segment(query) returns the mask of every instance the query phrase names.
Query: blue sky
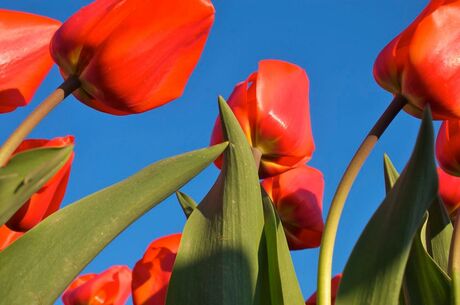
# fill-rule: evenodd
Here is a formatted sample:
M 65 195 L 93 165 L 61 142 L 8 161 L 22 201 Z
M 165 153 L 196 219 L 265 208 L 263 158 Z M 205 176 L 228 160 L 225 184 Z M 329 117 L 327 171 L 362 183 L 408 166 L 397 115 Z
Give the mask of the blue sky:
M 182 97 L 168 105 L 140 115 L 117 117 L 98 112 L 70 97 L 40 124 L 31 135 L 36 138 L 49 138 L 71 134 L 76 137 L 76 154 L 64 205 L 123 179 L 157 160 L 208 145 L 217 110 L 216 98 L 218 94 L 228 97 L 234 85 L 256 70 L 258 61 L 271 58 L 289 61 L 301 66 L 307 71 L 311 84 L 310 92 L 311 113 L 316 150 L 309 164 L 323 171 L 326 183 L 324 206 L 325 216 L 337 184 L 349 160 L 365 135 L 393 98 L 375 83 L 372 74 L 373 63 L 380 50 L 415 18 L 428 1 L 400 0 L 375 1 L 365 0 L 282 0 L 249 1 L 237 0 L 214 0 L 216 20 L 200 62 L 194 72 Z M 388 154 L 400 170 L 408 160 L 420 121 L 402 112 L 387 131 L 366 163 L 353 188 L 345 208 L 338 235 L 334 260 L 334 273 L 341 272 L 355 242 L 370 217 L 384 197 L 384 184 L 382 167 L 384 151 Z M 114 264 L 125 264 L 132 267 L 152 240 L 160 236 L 181 231 L 185 219 L 175 199 L 171 197 L 137 221 L 113 242 L 85 269 L 84 273 L 101 271 Z M 87 0 L 60 1 L 56 0 L 32 0 L 12 1 L 0 0 L 2 8 L 21 10 L 49 16 L 63 21 L 79 8 L 91 2 Z M 0 141 L 4 141 L 17 124 L 49 93 L 63 81 L 54 67 L 29 106 L 0 117 Z M 315 289 L 318 249 L 293 252 L 294 263 L 306 299 Z M 212 166 L 183 189 L 197 200 L 203 198 L 219 172 Z

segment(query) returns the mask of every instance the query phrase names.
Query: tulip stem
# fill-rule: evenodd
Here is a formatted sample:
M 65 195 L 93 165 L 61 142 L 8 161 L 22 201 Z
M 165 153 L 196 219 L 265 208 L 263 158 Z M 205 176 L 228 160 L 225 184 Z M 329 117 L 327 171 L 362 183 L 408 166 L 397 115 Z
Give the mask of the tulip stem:
M 343 175 L 332 200 L 326 221 L 321 243 L 319 257 L 317 281 L 317 287 L 318 305 L 331 305 L 331 280 L 333 253 L 337 230 L 343 208 L 349 192 L 358 173 L 380 137 L 392 121 L 408 101 L 403 96 L 396 96 L 368 134 L 356 152 Z
M 8 138 L 0 149 L 0 167 L 4 166 L 16 149 L 41 120 L 48 114 L 61 102 L 74 91 L 80 87 L 80 82 L 76 76 L 70 76 L 31 113 Z
M 454 225 L 454 231 L 452 237 L 451 245 L 450 250 L 448 271 L 452 279 L 452 293 L 453 305 L 460 305 L 460 209 L 458 209 L 457 212 Z

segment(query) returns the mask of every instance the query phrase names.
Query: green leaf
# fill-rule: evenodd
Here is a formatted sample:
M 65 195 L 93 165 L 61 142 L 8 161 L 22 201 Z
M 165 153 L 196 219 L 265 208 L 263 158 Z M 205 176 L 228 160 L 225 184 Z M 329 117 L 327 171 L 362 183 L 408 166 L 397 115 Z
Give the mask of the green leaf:
M 425 213 L 437 195 L 437 176 L 434 158 L 433 131 L 429 109 L 425 112 L 414 151 L 408 164 L 398 180 L 369 222 L 358 240 L 346 265 L 336 301 L 337 305 L 363 304 L 376 305 L 398 305 L 405 268 L 411 248 L 412 241 L 423 219 Z
M 183 192 L 177 191 L 176 194 L 176 196 L 181 206 L 186 217 L 187 219 L 190 216 L 197 206 L 196 202 L 189 196 Z
M 262 304 L 263 295 L 269 292 L 262 285 L 263 279 L 259 277 L 259 252 L 261 248 L 264 221 L 259 182 L 256 166 L 248 143 L 234 115 L 224 100 L 219 97 L 219 104 L 224 135 L 230 143 L 224 155 L 224 164 L 221 174 L 212 188 L 186 222 L 168 290 L 167 305 L 249 305 Z
M 6 249 L 0 255 L 0 305 L 51 305 L 60 294 L 75 277 L 106 245 L 135 220 L 181 187 L 211 163 L 226 148 L 227 142 L 205 149 L 199 150 L 160 161 L 142 170 L 128 179 L 91 195 L 54 213 Z
M 428 254 L 432 257 L 437 265 L 446 273 L 448 273 L 448 264 L 450 247 L 453 231 L 453 226 L 450 220 L 450 218 L 441 199 L 438 195 L 431 205 L 429 209 L 430 216 L 427 224 L 426 235 L 427 242 L 426 246 Z M 385 177 L 387 193 L 391 189 L 398 178 L 399 174 L 395 168 L 387 155 L 384 158 Z
M 16 155 L 10 160 L 6 166 L 0 169 L 0 225 L 2 225 L 35 193 L 66 163 L 71 155 L 73 149 L 73 145 L 60 148 L 42 148 L 29 150 Z
M 427 237 L 430 242 L 428 244 L 428 250 L 430 254 L 443 271 L 447 273 L 448 271 L 448 263 L 450 250 L 450 246 L 453 232 L 453 226 L 446 210 L 444 204 L 438 195 L 435 201 L 434 201 L 429 210 L 430 215 L 426 231 L 427 231 Z
M 451 296 L 450 293 L 450 279 L 428 254 L 426 244 L 426 230 L 429 216 L 426 212 L 425 220 L 414 239 L 409 259 L 406 267 L 405 278 L 406 289 L 404 291 L 408 304 L 415 305 L 423 304 L 424 305 L 449 305 Z
M 265 218 L 265 225 L 264 230 L 266 241 L 268 260 L 269 280 L 271 303 L 275 305 L 304 305 L 304 301 L 292 261 L 283 226 L 270 198 L 263 189 L 262 196 Z

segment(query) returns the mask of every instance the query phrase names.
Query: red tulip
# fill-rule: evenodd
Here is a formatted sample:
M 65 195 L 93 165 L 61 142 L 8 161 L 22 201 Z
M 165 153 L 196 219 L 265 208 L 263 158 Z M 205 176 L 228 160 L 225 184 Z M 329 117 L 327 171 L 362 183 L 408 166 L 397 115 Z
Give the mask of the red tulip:
M 460 120 L 450 120 L 443 122 L 439 130 L 436 142 L 436 155 L 442 169 L 451 175 L 460 176 Z
M 446 207 L 447 211 L 451 214 L 460 206 L 460 177 L 452 176 L 445 172 L 439 167 L 437 171 L 438 172 L 439 186 L 439 194 Z
M 24 234 L 24 233 L 11 230 L 5 225 L 1 225 L 3 226 L 0 226 L 0 251 L 4 250 L 7 247 Z
M 332 294 L 331 299 L 332 297 L 331 304 L 334 305 L 340 282 L 342 278 L 342 274 L 338 274 L 332 279 L 331 284 L 331 290 Z M 316 297 L 316 293 L 310 296 L 310 298 L 304 303 L 307 305 L 316 305 L 317 303 Z
M 124 305 L 126 302 L 130 294 L 131 284 L 131 270 L 126 266 L 113 266 L 99 274 L 89 274 L 83 275 L 74 280 L 61 297 L 64 305 Z
M 74 93 L 78 99 L 89 106 L 101 111 L 117 115 L 123 115 L 143 112 L 167 103 L 181 95 L 191 73 L 198 61 L 214 19 L 215 12 L 210 0 L 159 0 L 155 1 L 135 0 L 96 0 L 73 15 L 56 33 L 51 44 L 51 52 L 54 59 L 59 66 L 63 76 L 76 75 L 81 82 L 81 88 Z
M 150 244 L 142 259 L 138 261 L 133 269 L 133 279 L 132 283 L 133 303 L 136 305 L 165 305 L 166 299 L 167 291 L 174 263 L 180 243 L 181 234 L 174 234 L 157 239 Z
M 425 105 L 430 104 L 434 119 L 445 119 L 460 118 L 460 59 L 460 0 L 432 0 L 422 13 L 417 17 L 413 23 L 384 48 L 376 60 L 374 68 L 374 75 L 378 83 L 387 90 L 397 95 L 403 95 L 409 102 L 404 110 L 420 118 Z
M 59 26 L 60 22 L 46 17 L 25 13 L 0 9 L 0 31 L 2 34 L 0 37 L 0 113 L 4 113 L 12 111 L 21 106 L 27 105 L 32 98 L 36 90 L 51 68 L 53 63 L 49 51 L 49 46 L 50 40 L 53 34 Z
M 264 60 L 259 63 L 259 71 L 251 74 L 246 81 L 237 84 L 229 99 L 228 103 L 239 122 L 251 146 L 258 149 L 262 152 L 262 156 L 259 174 L 263 178 L 279 174 L 291 168 L 304 163 L 310 159 L 314 150 L 314 143 L 311 128 L 309 109 L 309 80 L 304 70 L 293 64 L 277 60 Z M 211 144 L 219 143 L 223 141 L 220 119 L 217 119 L 211 138 Z M 222 162 L 220 158 L 215 164 L 220 168 Z
M 322 217 L 322 201 L 324 186 L 323 176 L 321 172 L 311 167 L 302 165 L 276 176 L 263 180 L 262 185 L 265 190 L 272 199 L 283 224 L 288 244 L 290 249 L 294 250 L 317 247 L 320 245 L 324 225 Z
M 71 166 L 73 159 L 73 152 L 71 157 L 59 171 L 36 193 L 8 220 L 7 225 L 11 230 L 24 232 L 32 228 L 45 218 L 59 209 L 65 193 L 70 173 Z M 74 141 L 74 136 L 65 136 L 67 137 L 56 138 L 51 140 L 37 139 L 26 140 L 16 149 L 15 154 L 25 151 L 37 148 L 52 147 L 63 147 L 73 145 Z

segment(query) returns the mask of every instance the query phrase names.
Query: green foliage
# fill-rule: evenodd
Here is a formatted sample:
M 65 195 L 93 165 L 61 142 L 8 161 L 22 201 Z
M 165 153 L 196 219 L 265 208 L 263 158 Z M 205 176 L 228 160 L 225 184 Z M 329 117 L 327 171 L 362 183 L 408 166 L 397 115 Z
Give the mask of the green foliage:
M 199 150 L 160 161 L 144 169 L 126 180 L 100 191 L 62 209 L 49 217 L 14 243 L 0 254 L 0 305 L 51 305 L 72 280 L 106 245 L 135 220 L 181 187 L 211 163 L 226 148 L 227 142 L 207 149 Z
M 276 305 L 303 305 L 304 301 L 292 261 L 287 242 L 283 226 L 270 198 L 262 189 L 262 196 L 265 218 L 265 225 L 264 230 L 266 241 L 268 260 L 268 273 L 270 292 L 271 304 Z
M 451 236 L 453 231 L 451 222 L 443 204 L 438 195 L 429 209 L 426 215 L 425 219 L 414 239 L 406 268 L 401 295 L 405 305 L 415 305 L 419 304 L 434 305 L 445 305 L 449 304 L 451 296 L 451 281 L 447 273 L 447 269 Z M 385 179 L 387 188 L 387 192 L 393 187 L 399 175 L 388 157 L 389 156 L 385 156 Z
M 398 305 L 404 274 L 411 250 L 412 241 L 422 223 L 425 213 L 437 196 L 437 176 L 434 158 L 433 131 L 430 112 L 426 111 L 421 126 L 416 145 L 409 162 L 401 175 L 367 225 L 354 248 L 345 268 L 336 302 L 337 305 L 363 304 L 376 305 Z
M 426 242 L 426 230 L 429 217 L 427 213 L 423 224 L 414 238 L 410 255 L 406 268 L 403 293 L 405 294 L 406 305 L 417 305 L 421 304 L 428 305 L 448 305 L 450 301 L 450 278 L 439 266 L 428 253 Z
M 453 231 L 453 227 L 448 214 L 442 201 L 438 196 L 429 209 L 429 218 L 426 231 L 427 233 L 428 245 L 427 243 L 429 253 L 440 268 L 446 273 L 448 272 L 448 266 L 450 247 Z
M 197 203 L 191 197 L 184 193 L 179 191 L 177 191 L 176 194 L 176 196 L 187 219 L 190 216 L 197 206 Z
M 259 267 L 259 255 L 265 256 L 259 251 L 265 251 L 265 247 L 261 247 L 262 236 L 264 227 L 264 217 L 257 171 L 250 147 L 234 115 L 224 100 L 219 97 L 219 103 L 225 138 L 229 140 L 230 144 L 224 155 L 224 165 L 222 171 L 215 184 L 186 222 L 168 290 L 167 305 L 242 305 L 267 304 L 262 301 L 269 293 L 265 276 L 259 276 L 259 271 L 264 271 L 265 265 Z
M 65 164 L 71 155 L 73 149 L 72 145 L 61 148 L 42 148 L 25 151 L 14 156 L 5 167 L 0 168 L 0 225 L 2 225 L 36 192 Z

